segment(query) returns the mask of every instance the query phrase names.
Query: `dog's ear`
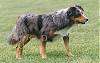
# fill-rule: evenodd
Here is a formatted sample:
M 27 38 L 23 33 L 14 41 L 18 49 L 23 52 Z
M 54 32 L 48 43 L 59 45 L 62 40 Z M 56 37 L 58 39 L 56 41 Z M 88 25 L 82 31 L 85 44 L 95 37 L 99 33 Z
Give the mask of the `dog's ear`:
M 83 11 L 85 10 L 79 5 L 75 5 L 75 7 L 77 7 Z
M 67 12 L 67 16 L 69 17 L 74 16 L 76 9 L 76 7 L 70 7 Z

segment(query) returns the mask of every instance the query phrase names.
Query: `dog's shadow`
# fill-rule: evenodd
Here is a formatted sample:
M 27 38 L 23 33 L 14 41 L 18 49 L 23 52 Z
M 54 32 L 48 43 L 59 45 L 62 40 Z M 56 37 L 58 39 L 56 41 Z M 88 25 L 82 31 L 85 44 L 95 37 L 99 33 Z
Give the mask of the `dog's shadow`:
M 67 57 L 66 52 L 62 51 L 58 51 L 54 50 L 52 51 L 48 51 L 46 52 L 47 56 L 47 58 L 63 58 Z M 38 53 L 26 53 L 28 54 L 23 55 L 28 57 L 32 56 L 36 57 L 40 57 L 40 54 Z
M 58 51 L 54 50 L 54 51 L 47 52 L 47 56 L 50 58 L 65 58 L 67 56 L 65 52 L 63 51 Z

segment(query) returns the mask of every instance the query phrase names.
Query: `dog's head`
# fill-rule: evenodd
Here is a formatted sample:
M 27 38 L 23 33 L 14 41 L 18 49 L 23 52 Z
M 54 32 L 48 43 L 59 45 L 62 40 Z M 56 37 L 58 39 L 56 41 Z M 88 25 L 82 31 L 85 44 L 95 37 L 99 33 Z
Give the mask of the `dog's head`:
M 80 24 L 78 23 L 85 24 L 86 21 L 87 23 L 88 19 L 85 15 L 84 13 L 84 9 L 80 6 L 79 5 L 75 5 L 75 6 L 69 8 L 67 12 L 67 16 L 71 19 L 75 22 L 75 23 Z

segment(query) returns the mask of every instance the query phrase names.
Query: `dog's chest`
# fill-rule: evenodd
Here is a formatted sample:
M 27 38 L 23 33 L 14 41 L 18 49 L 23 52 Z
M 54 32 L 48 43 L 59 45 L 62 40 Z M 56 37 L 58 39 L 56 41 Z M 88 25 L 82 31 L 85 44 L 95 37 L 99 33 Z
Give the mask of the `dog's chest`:
M 61 36 L 67 36 L 70 30 L 69 27 L 66 28 L 55 32 L 55 34 L 57 34 Z

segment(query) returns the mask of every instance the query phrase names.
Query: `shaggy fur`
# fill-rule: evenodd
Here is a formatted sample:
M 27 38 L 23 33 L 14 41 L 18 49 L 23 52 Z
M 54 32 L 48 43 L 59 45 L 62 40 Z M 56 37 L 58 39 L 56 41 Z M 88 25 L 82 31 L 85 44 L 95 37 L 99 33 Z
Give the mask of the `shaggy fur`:
M 42 42 L 47 41 L 52 41 L 52 38 L 55 36 L 54 33 L 55 32 L 62 29 L 66 27 L 69 28 L 74 24 L 76 23 L 77 24 L 81 23 L 84 24 L 86 24 L 84 23 L 88 20 L 87 19 L 84 15 L 83 17 L 83 11 L 84 11 L 82 7 L 80 6 L 74 6 L 72 7 L 68 7 L 70 8 L 63 9 L 59 11 L 54 12 L 50 14 L 43 14 L 39 15 L 31 13 L 25 14 L 19 17 L 15 26 L 13 29 L 13 30 L 8 39 L 9 43 L 12 44 L 20 43 L 22 42 L 23 44 L 24 40 L 23 42 L 22 40 L 24 36 L 28 36 L 27 40 L 28 38 L 29 40 L 27 42 L 34 36 L 35 36 L 39 39 L 41 39 L 41 35 L 43 40 Z

